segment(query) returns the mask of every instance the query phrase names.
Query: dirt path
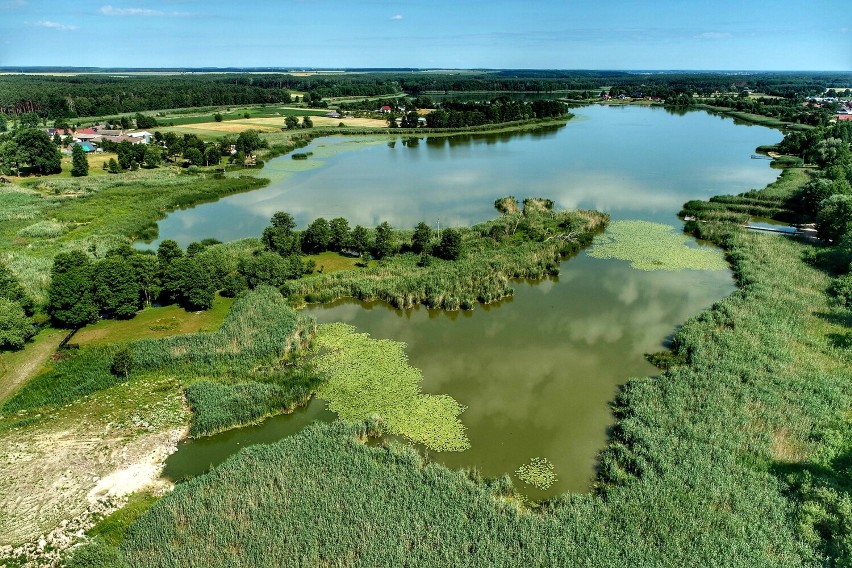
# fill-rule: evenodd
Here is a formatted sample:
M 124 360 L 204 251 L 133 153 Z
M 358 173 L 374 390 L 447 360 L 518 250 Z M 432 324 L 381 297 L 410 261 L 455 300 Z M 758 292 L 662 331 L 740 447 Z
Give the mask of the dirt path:
M 0 401 L 4 400 L 21 386 L 38 373 L 58 347 L 66 332 L 59 330 L 48 330 L 39 335 L 34 342 L 27 345 L 24 350 L 17 352 L 4 353 L 0 360 Z

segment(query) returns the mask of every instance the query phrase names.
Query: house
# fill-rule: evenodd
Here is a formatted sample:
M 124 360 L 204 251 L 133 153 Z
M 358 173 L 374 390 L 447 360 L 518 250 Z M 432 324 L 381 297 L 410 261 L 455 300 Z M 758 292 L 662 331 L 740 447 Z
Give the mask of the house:
M 82 142 L 77 142 L 81 147 L 85 153 L 95 152 L 98 149 L 94 143 L 86 141 L 80 141 Z M 73 143 L 72 145 L 68 148 L 73 148 Z
M 341 118 L 341 115 L 337 112 L 332 111 L 332 112 L 327 113 L 325 116 L 328 118 L 337 119 Z
M 852 114 L 841 114 L 837 115 L 837 120 L 842 121 L 852 121 Z
M 390 106 L 389 105 L 385 105 L 381 107 L 380 112 L 385 113 L 390 113 L 392 110 Z
M 131 132 L 127 134 L 128 137 L 139 139 L 145 144 L 149 144 L 153 138 L 153 134 L 149 132 L 145 131 L 141 131 L 139 132 Z

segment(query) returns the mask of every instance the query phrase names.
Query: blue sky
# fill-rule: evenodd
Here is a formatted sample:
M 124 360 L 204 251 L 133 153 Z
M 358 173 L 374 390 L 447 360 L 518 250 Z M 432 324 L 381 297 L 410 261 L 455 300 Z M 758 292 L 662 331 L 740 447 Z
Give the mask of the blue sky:
M 0 0 L 0 66 L 35 65 L 151 67 L 227 66 L 481 68 L 614 69 L 852 70 L 852 7 L 848 0 L 754 2 L 745 0 L 706 2 L 693 0 L 627 1 L 534 0 L 527 2 L 464 0 L 282 0 L 278 1 L 164 0 Z

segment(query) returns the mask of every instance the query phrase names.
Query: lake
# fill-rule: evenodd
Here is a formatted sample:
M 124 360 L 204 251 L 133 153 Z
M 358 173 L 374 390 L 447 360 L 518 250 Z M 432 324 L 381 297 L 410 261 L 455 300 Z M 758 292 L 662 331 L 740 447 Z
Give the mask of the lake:
M 519 133 L 388 139 L 321 138 L 302 151 L 314 154 L 304 163 L 285 156 L 269 161 L 262 174 L 274 180 L 268 187 L 170 214 L 160 225 L 162 238 L 175 238 L 183 245 L 209 236 L 224 240 L 258 235 L 276 210 L 291 212 L 302 228 L 319 216 L 348 218 L 351 224 L 374 225 L 385 220 L 398 227 L 413 227 L 420 219 L 443 227 L 474 223 L 494 216 L 493 201 L 503 195 L 551 197 L 561 207 L 595 208 L 609 212 L 614 219 L 639 219 L 682 226 L 676 215 L 684 201 L 763 187 L 778 176 L 766 160 L 751 160 L 755 147 L 780 141 L 781 133 L 763 127 L 735 125 L 732 120 L 699 112 L 672 114 L 660 108 L 590 106 L 573 111 L 578 115 L 564 126 Z M 528 496 L 541 499 L 567 491 L 587 491 L 593 478 L 597 452 L 604 447 L 612 417 L 608 405 L 627 378 L 656 373 L 643 354 L 660 350 L 678 326 L 735 289 L 729 271 L 647 272 L 633 269 L 624 261 L 594 259 L 582 253 L 562 263 L 560 277 L 533 283 L 517 282 L 514 297 L 492 306 L 478 306 L 471 312 L 439 312 L 421 307 L 402 311 L 383 304 L 348 300 L 304 309 L 320 322 L 345 321 L 376 337 L 404 341 L 411 364 L 423 370 L 423 392 L 449 394 L 467 408 L 461 416 L 472 447 L 464 452 L 428 453 L 429 459 L 454 467 L 475 468 L 489 477 L 512 472 L 534 457 L 547 457 L 554 465 L 558 480 L 547 492 L 520 485 Z M 299 414 L 274 418 L 252 429 L 187 443 L 169 461 L 166 474 L 173 478 L 199 473 L 239 448 L 228 437 L 241 436 L 239 444 L 266 441 L 294 432 L 311 417 L 328 420 L 333 416 L 318 401 Z

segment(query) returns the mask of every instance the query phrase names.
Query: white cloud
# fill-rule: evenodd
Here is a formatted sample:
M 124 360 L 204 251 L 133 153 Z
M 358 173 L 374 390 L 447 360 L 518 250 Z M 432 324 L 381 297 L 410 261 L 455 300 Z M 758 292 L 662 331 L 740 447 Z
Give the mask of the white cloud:
M 714 40 L 730 38 L 732 34 L 725 32 L 705 32 L 694 36 L 697 39 L 703 39 Z
M 65 31 L 70 31 L 78 29 L 78 26 L 72 25 L 63 24 L 51 21 L 39 21 L 34 23 L 37 26 L 56 30 Z
M 403 16 L 398 14 L 391 17 L 390 20 L 397 21 L 402 20 L 403 18 Z
M 111 5 L 103 5 L 100 10 L 102 14 L 110 16 L 131 16 L 154 17 L 173 17 L 190 16 L 190 13 L 182 12 L 165 12 L 157 10 L 138 8 L 117 8 Z

